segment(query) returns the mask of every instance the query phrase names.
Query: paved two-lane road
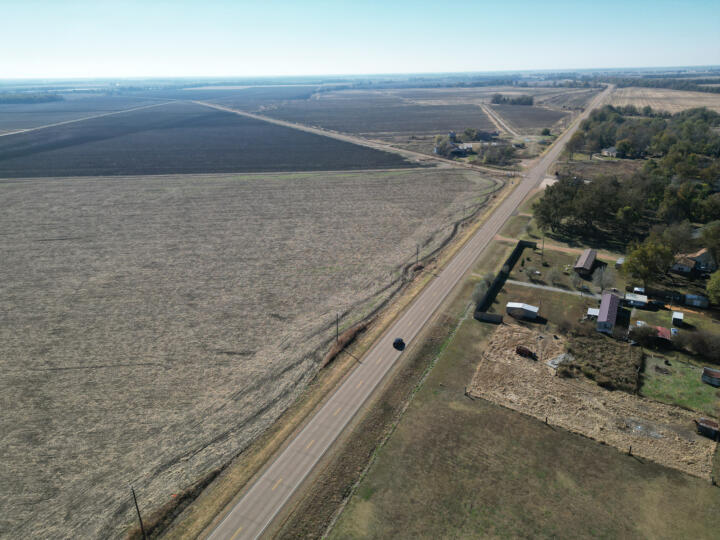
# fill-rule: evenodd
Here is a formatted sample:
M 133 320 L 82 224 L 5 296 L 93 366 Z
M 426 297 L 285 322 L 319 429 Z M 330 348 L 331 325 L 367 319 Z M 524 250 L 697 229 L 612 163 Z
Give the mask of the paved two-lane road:
M 501 204 L 450 262 L 403 313 L 365 355 L 362 361 L 282 452 L 277 455 L 272 462 L 208 537 L 215 540 L 255 539 L 262 533 L 322 457 L 398 359 L 401 354 L 392 347 L 393 338 L 401 337 L 408 343 L 417 335 L 446 297 L 472 266 L 478 257 L 532 189 L 536 187 L 544 177 L 548 168 L 557 157 L 577 126 L 577 122 L 556 141 L 548 151 L 527 173 L 518 186 Z M 595 98 L 580 118 L 586 116 L 589 111 L 601 104 L 611 90 L 609 87 Z

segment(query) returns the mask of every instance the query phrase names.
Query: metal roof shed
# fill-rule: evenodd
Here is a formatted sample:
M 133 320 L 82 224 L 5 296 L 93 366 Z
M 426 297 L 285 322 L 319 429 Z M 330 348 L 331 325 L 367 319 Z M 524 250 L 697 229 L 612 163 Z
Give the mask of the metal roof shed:
M 578 258 L 576 262 L 574 267 L 575 271 L 581 274 L 589 274 L 592 270 L 596 260 L 597 255 L 597 251 L 593 249 L 586 249 Z
M 539 307 L 517 302 L 508 302 L 506 305 L 506 310 L 508 314 L 514 317 L 520 318 L 533 319 L 537 318 L 539 311 Z
M 617 313 L 620 303 L 620 298 L 614 294 L 605 292 L 602 296 L 597 324 L 597 331 L 611 334 L 616 322 Z

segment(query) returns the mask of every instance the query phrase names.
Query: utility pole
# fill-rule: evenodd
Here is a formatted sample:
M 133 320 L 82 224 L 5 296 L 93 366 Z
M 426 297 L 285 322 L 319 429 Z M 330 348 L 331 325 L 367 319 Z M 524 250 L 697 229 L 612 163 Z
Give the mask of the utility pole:
M 147 540 L 147 537 L 142 520 L 139 508 L 137 501 L 135 492 L 133 487 L 131 484 L 131 490 L 134 502 L 138 517 L 142 534 L 143 540 Z
M 544 245 L 545 235 L 543 232 L 542 242 L 541 257 L 541 261 L 544 262 Z
M 416 265 L 414 266 L 417 266 L 419 262 L 419 246 L 420 245 L 416 244 Z
M 336 343 L 339 342 L 339 314 L 336 313 Z

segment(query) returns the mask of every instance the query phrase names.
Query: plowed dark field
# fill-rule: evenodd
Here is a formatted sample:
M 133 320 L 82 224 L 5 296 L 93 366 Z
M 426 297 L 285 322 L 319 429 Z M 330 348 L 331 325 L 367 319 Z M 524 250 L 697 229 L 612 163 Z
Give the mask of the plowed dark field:
M 501 117 L 520 130 L 551 127 L 557 122 L 568 116 L 568 114 L 558 111 L 540 107 L 516 105 L 492 105 L 492 107 Z
M 434 134 L 443 134 L 451 130 L 460 131 L 468 127 L 483 130 L 495 130 L 494 126 L 480 107 L 471 104 L 461 105 L 420 105 L 408 103 L 398 98 L 369 93 L 340 92 L 330 97 L 322 97 L 318 99 L 291 101 L 264 112 L 269 116 L 292 122 L 319 126 L 327 129 L 356 134 Z
M 396 155 L 254 120 L 191 103 L 178 102 L 151 108 L 93 119 L 0 138 L 0 178 L 118 175 L 141 175 L 195 173 L 336 170 L 394 168 L 415 166 Z

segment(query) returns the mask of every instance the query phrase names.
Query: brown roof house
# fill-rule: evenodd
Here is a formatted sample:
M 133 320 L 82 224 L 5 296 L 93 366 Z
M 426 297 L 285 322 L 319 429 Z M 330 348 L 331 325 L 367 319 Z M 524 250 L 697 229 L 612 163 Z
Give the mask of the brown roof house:
M 574 269 L 579 275 L 586 276 L 591 275 L 596 261 L 597 255 L 597 251 L 593 249 L 586 249 L 578 258 L 575 264 Z

